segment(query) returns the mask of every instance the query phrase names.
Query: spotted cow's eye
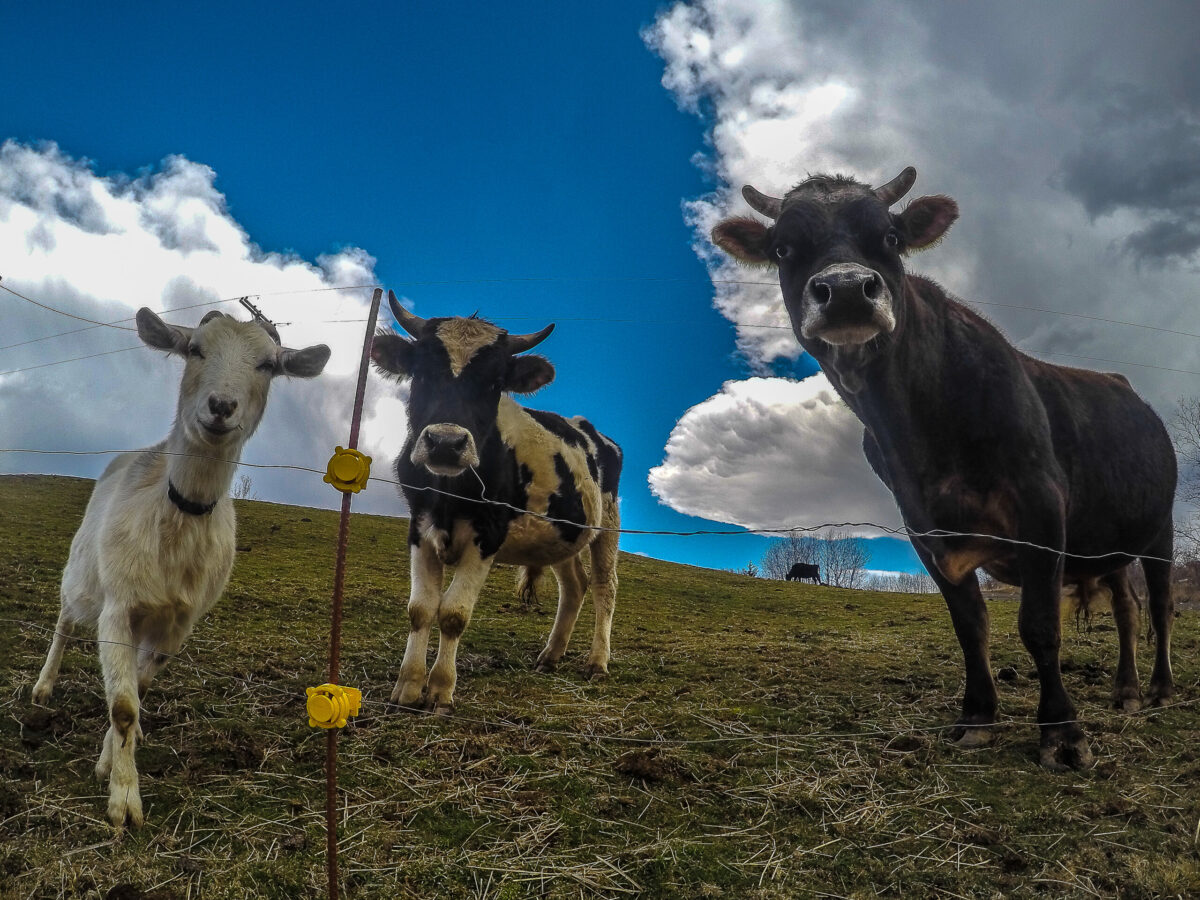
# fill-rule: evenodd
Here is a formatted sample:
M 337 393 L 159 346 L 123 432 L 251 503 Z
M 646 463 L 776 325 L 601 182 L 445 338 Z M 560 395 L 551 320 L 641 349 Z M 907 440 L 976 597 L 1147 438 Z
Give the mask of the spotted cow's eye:
M 789 258 L 794 253 L 790 245 L 782 244 L 776 247 L 774 251 L 776 258 L 781 260 Z
M 889 249 L 894 249 L 898 247 L 899 243 L 899 237 L 896 231 L 891 230 L 884 235 L 884 245 Z

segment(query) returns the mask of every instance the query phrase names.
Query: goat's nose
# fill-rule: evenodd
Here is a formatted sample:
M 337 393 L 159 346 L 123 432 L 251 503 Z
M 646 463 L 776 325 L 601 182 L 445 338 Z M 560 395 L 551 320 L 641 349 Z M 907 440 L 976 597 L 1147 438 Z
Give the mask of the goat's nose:
M 235 399 L 223 396 L 212 394 L 208 400 L 208 405 L 211 413 L 216 416 L 223 418 L 228 418 L 237 409 L 238 403 Z

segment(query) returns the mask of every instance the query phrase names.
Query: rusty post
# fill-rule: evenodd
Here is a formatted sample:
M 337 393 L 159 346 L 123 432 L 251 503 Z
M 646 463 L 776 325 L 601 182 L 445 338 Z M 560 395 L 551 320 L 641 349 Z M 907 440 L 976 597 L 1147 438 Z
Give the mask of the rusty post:
M 343 492 L 337 543 L 331 623 L 328 683 L 338 684 L 340 661 L 341 628 L 345 566 L 349 532 L 349 522 L 352 493 Z M 336 769 L 338 728 L 329 728 L 326 732 L 326 779 L 327 783 L 326 800 L 327 854 L 328 890 L 329 900 L 338 900 L 337 811 Z M 348 445 L 348 449 L 357 449 L 362 409 L 371 348 L 383 289 L 376 288 L 372 297 L 359 371 Z

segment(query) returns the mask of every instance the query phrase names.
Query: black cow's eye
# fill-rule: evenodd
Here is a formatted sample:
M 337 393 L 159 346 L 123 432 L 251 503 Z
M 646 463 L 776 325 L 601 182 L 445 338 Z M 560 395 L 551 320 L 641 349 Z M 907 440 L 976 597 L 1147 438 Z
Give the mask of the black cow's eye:
M 777 258 L 781 260 L 789 258 L 792 254 L 792 249 L 789 245 L 781 244 L 775 248 L 774 253 Z
M 884 245 L 889 249 L 894 249 L 898 247 L 899 241 L 899 237 L 896 231 L 891 230 L 884 235 Z

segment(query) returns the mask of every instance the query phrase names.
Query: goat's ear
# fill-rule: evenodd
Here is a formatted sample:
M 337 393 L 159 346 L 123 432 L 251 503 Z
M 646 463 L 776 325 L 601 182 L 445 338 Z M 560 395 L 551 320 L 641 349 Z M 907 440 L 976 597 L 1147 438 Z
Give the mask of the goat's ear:
M 404 378 L 411 376 L 413 346 L 413 342 L 391 332 L 383 332 L 375 335 L 371 349 L 371 357 L 377 368 L 384 372 Z
M 904 237 L 905 250 L 921 250 L 933 245 L 945 234 L 959 215 L 957 204 L 952 198 L 942 195 L 920 197 L 910 204 L 896 217 L 902 226 Z
M 319 344 L 301 350 L 281 349 L 280 354 L 280 366 L 282 373 L 292 377 L 311 378 L 317 376 L 322 372 L 331 355 L 330 349 L 327 345 Z
M 169 325 L 150 309 L 143 306 L 136 315 L 137 334 L 149 347 L 186 356 L 188 345 L 193 329 Z
M 723 220 L 712 229 L 711 238 L 714 244 L 739 261 L 750 265 L 767 266 L 773 264 L 769 252 L 772 237 L 772 229 L 756 219 L 739 216 Z
M 556 375 L 553 365 L 544 357 L 537 355 L 511 357 L 504 387 L 508 391 L 520 394 L 533 393 L 552 381 Z

